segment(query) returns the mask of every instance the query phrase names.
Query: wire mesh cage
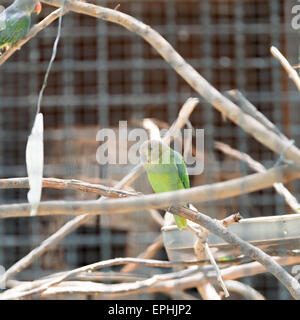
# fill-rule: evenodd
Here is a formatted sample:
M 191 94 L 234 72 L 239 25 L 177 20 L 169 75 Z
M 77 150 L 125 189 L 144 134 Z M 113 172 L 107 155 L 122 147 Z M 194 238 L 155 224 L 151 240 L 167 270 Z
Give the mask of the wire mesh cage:
M 163 128 L 175 120 L 182 105 L 190 96 L 201 99 L 190 120 L 193 127 L 204 129 L 205 160 L 203 174 L 191 176 L 191 187 L 240 177 L 254 172 L 244 163 L 233 159 L 215 148 L 215 142 L 220 141 L 253 157 L 268 169 L 274 166 L 279 157 L 214 109 L 186 83 L 146 41 L 118 25 L 73 12 L 63 15 L 61 36 L 56 57 L 49 76 L 41 107 L 44 117 L 45 160 L 43 176 L 65 179 L 76 179 L 113 186 L 130 170 L 129 166 L 98 165 L 95 155 L 100 142 L 95 138 L 99 129 L 109 127 L 116 131 L 120 121 L 127 121 L 131 128 L 140 127 L 144 118 L 154 119 Z M 222 93 L 228 96 L 230 90 L 237 89 L 298 146 L 300 137 L 299 93 L 278 62 L 270 53 L 270 46 L 278 47 L 292 64 L 298 64 L 299 33 L 291 27 L 293 1 L 269 0 L 141 0 L 123 0 L 119 1 L 89 1 L 92 3 L 114 9 L 130 15 L 150 26 L 164 37 L 182 57 Z M 27 177 L 25 158 L 26 143 L 34 120 L 38 96 L 51 55 L 54 41 L 57 35 L 57 22 L 54 22 L 32 39 L 0 67 L 0 178 Z M 160 235 L 160 228 L 144 210 L 137 213 L 94 217 L 76 229 L 19 274 L 19 280 L 29 280 L 103 260 L 128 256 L 137 257 Z M 70 220 L 72 216 L 0 219 L 0 264 L 7 269 Z M 273 187 L 227 199 L 198 204 L 197 208 L 220 220 L 231 213 L 240 212 L 244 218 L 263 217 L 293 213 Z M 243 282 L 253 287 L 270 299 L 291 299 L 289 292 L 269 274 L 242 277 Z M 43 189 L 42 200 L 80 200 L 97 199 L 97 195 L 83 194 L 79 191 Z M 27 201 L 27 189 L 0 189 L 1 204 L 23 203 Z M 139 192 L 152 193 L 144 175 L 134 183 L 133 188 Z M 285 185 L 296 198 L 300 198 L 299 181 L 295 180 Z M 45 18 L 54 8 L 45 4 L 42 13 Z M 141 297 L 166 299 L 168 295 L 150 294 Z M 161 249 L 155 257 L 167 259 L 166 251 Z M 33 23 L 41 19 L 32 15 Z M 3 1 L 6 8 L 12 1 Z M 140 272 L 150 272 L 146 266 Z

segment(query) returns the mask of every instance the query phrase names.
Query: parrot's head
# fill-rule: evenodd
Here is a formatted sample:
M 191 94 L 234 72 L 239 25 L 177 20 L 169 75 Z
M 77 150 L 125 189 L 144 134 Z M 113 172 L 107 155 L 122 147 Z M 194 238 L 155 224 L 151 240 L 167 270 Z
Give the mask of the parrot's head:
M 156 140 L 152 139 L 154 140 L 148 140 L 143 143 L 140 147 L 139 152 L 140 150 L 140 158 L 143 165 L 162 164 L 166 164 L 170 163 L 170 153 L 171 149 L 161 141 L 160 140 Z
M 35 12 L 38 14 L 41 12 L 42 8 L 42 6 L 39 0 L 15 0 L 15 5 L 21 10 L 26 12 L 30 14 L 33 12 Z

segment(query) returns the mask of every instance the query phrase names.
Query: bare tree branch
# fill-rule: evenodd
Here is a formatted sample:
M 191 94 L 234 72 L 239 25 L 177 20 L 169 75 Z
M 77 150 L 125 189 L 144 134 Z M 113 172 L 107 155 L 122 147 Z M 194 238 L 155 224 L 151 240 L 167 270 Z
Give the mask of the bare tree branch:
M 288 75 L 292 80 L 295 84 L 298 90 L 300 91 L 300 79 L 296 70 L 292 67 L 288 61 L 278 49 L 274 46 L 273 45 L 270 49 L 271 52 L 274 57 L 279 60 L 279 61 L 284 69 Z
M 66 180 L 68 179 L 47 178 L 43 178 L 43 183 L 42 188 L 64 189 L 68 189 L 81 191 L 93 193 L 107 197 L 114 198 L 119 198 L 133 196 L 138 196 L 140 193 L 122 190 L 98 184 L 94 184 L 78 180 L 72 179 Z M 0 189 L 28 188 L 29 188 L 29 182 L 27 177 L 19 177 L 21 178 L 16 178 L 0 179 Z
M 265 297 L 260 293 L 256 290 L 250 286 L 238 281 L 232 280 L 226 280 L 225 283 L 229 291 L 237 293 L 243 296 L 247 299 L 252 300 L 265 300 Z
M 234 89 L 226 92 L 227 93 L 232 97 L 233 97 L 241 109 L 246 113 L 253 117 L 267 128 L 275 133 L 281 138 L 287 141 L 289 141 L 289 139 L 280 131 L 278 127 L 274 124 L 261 112 L 238 90 Z
M 102 295 L 107 298 L 111 296 L 113 290 L 113 297 L 121 297 L 125 295 L 156 292 L 163 292 L 167 294 L 172 294 L 178 291 L 203 285 L 209 281 L 213 283 L 217 281 L 215 271 L 210 268 L 211 271 L 206 271 L 202 269 L 194 275 L 188 276 L 184 276 L 183 278 L 166 281 L 162 281 L 157 283 L 152 286 L 138 288 L 124 285 L 127 289 L 125 293 L 122 286 L 120 293 L 116 285 L 112 288 L 110 288 L 111 285 L 100 285 L 95 292 L 91 291 L 86 293 L 94 293 Z M 62 275 L 66 273 L 58 273 L 41 280 L 37 280 L 27 283 L 11 280 L 7 281 L 13 288 L 0 295 L 0 299 L 5 299 L 5 297 L 10 297 L 10 299 L 15 299 L 24 297 L 33 294 L 28 292 L 46 283 L 49 283 L 50 280 Z M 266 268 L 258 262 L 253 262 L 242 265 L 234 266 L 221 270 L 222 276 L 225 280 L 231 280 L 246 276 L 250 276 L 261 273 L 266 272 Z M 274 261 L 282 265 L 296 264 L 300 262 L 300 257 L 274 257 Z M 79 289 L 86 286 L 77 280 L 77 288 L 70 290 L 74 293 L 86 292 L 87 288 Z M 120 263 L 119 258 L 111 260 L 103 261 L 98 267 L 109 265 L 115 260 L 117 266 Z M 86 271 L 84 271 L 69 277 L 70 280 L 79 278 L 86 275 Z M 87 274 L 91 276 L 90 280 L 94 279 L 97 280 L 98 272 L 94 271 Z M 69 281 L 60 283 L 58 286 L 64 287 L 73 286 Z M 123 258 L 123 263 L 132 263 L 132 258 Z M 68 294 L 69 290 L 60 288 L 59 293 Z M 168 265 L 163 262 L 159 267 L 168 267 Z M 187 266 L 195 263 L 185 263 L 181 266 Z M 37 293 L 43 291 L 37 289 Z M 176 266 L 181 264 L 175 263 Z M 88 280 L 86 277 L 84 280 Z M 46 290 L 49 294 L 48 289 Z
M 215 148 L 232 157 L 245 162 L 249 165 L 249 167 L 258 172 L 266 172 L 266 168 L 260 163 L 252 158 L 247 154 L 234 149 L 228 145 L 221 142 L 215 142 Z M 284 198 L 286 202 L 295 213 L 299 213 L 300 204 L 299 204 L 297 200 L 282 183 L 274 183 L 273 187 L 274 187 L 278 194 L 282 195 Z
M 257 173 L 223 182 L 220 182 L 188 189 L 174 191 L 120 199 L 107 200 L 100 203 L 96 200 L 78 201 L 46 201 L 40 203 L 37 215 L 61 215 L 66 214 L 81 215 L 87 212 L 91 215 L 108 214 L 123 213 L 155 208 L 164 208 L 184 202 L 193 203 L 197 203 L 223 199 L 263 189 L 272 185 L 277 182 L 286 182 L 300 177 L 300 171 L 297 166 L 287 165 L 282 166 L 270 169 L 262 173 Z M 13 217 L 25 217 L 30 215 L 30 205 L 27 203 L 0 205 L 0 217 L 4 218 Z

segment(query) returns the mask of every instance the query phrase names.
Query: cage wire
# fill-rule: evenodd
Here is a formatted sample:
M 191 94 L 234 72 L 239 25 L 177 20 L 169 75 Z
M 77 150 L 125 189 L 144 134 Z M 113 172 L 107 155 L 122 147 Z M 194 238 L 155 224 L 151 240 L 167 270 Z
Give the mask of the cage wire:
M 45 123 L 45 176 L 49 177 L 81 179 L 92 182 L 102 180 L 108 181 L 121 179 L 126 173 L 96 163 L 97 129 L 105 127 L 117 127 L 120 120 L 128 120 L 132 128 L 145 117 L 155 118 L 170 124 L 175 120 L 179 109 L 188 97 L 197 95 L 144 40 L 119 26 L 86 16 L 70 12 L 63 17 L 62 32 L 55 61 L 50 74 L 41 107 Z M 120 0 L 116 1 L 94 1 L 100 5 L 113 8 L 120 2 L 120 11 L 127 13 L 150 25 L 169 41 L 174 48 L 211 83 L 222 92 L 233 89 L 238 89 L 288 136 L 292 137 L 299 145 L 299 94 L 282 70 L 281 65 L 270 55 L 270 45 L 276 45 L 290 61 L 297 63 L 297 33 L 290 27 L 292 2 L 279 0 L 204 0 L 198 1 L 184 0 L 164 0 L 149 1 Z M 0 178 L 26 177 L 25 148 L 35 113 L 38 94 L 52 53 L 53 43 L 57 34 L 57 21 L 26 44 L 0 68 Z M 160 233 L 159 229 L 151 228 L 146 233 L 143 227 L 145 214 L 132 221 L 113 223 L 106 217 L 96 217 L 70 234 L 61 242 L 20 274 L 21 279 L 35 279 L 47 274 L 119 256 L 136 255 Z M 275 155 L 229 121 L 223 121 L 221 115 L 200 98 L 200 106 L 195 109 L 191 121 L 195 128 L 204 128 L 206 157 L 203 176 L 191 177 L 192 186 L 245 175 L 251 172 L 245 164 L 228 159 L 214 148 L 214 141 L 222 141 L 241 151 L 249 154 L 268 168 L 272 167 L 277 159 Z M 28 218 L 0 219 L 0 264 L 8 268 L 71 218 L 34 217 Z M 221 217 L 239 211 L 243 217 L 252 217 L 284 214 L 290 212 L 283 199 L 270 188 L 262 191 L 208 204 L 205 210 L 213 217 Z M 270 299 L 288 299 L 291 295 L 271 276 L 266 274 L 253 277 L 244 277 L 243 281 L 253 286 Z M 56 190 L 45 189 L 41 199 L 86 199 L 90 197 L 70 190 Z M 27 190 L 20 189 L 0 190 L 0 200 L 2 204 L 27 201 Z M 288 186 L 296 198 L 300 199 L 299 182 L 291 182 Z M 45 5 L 43 10 L 45 17 L 53 8 Z M 3 5 L 8 6 L 11 1 L 3 1 Z M 160 258 L 167 258 L 162 251 Z

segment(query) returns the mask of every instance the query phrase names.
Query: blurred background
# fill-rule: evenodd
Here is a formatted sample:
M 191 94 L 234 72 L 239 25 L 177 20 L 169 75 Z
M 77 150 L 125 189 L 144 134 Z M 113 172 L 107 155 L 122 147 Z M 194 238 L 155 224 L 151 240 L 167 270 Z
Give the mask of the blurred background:
M 99 166 L 96 161 L 96 152 L 98 145 L 96 134 L 100 128 L 109 127 L 117 129 L 120 120 L 128 120 L 130 128 L 140 127 L 143 117 L 158 119 L 161 127 L 169 125 L 175 120 L 179 109 L 188 97 L 198 96 L 144 40 L 119 26 L 79 14 L 70 13 L 63 17 L 63 27 L 56 60 L 51 71 L 41 109 L 44 115 L 45 135 L 45 177 L 70 178 L 113 185 L 127 173 L 131 166 Z M 237 88 L 263 113 L 299 145 L 300 139 L 299 92 L 270 53 L 270 45 L 276 46 L 292 64 L 298 64 L 299 32 L 291 28 L 291 8 L 295 1 L 272 0 L 163 0 L 147 1 L 120 0 L 116 1 L 92 1 L 100 5 L 114 8 L 120 2 L 119 10 L 133 16 L 151 26 L 170 42 L 183 57 L 221 92 Z M 12 56 L 0 69 L 0 178 L 26 177 L 25 149 L 36 108 L 37 98 L 50 57 L 57 30 L 57 20 Z M 101 260 L 123 256 L 136 256 L 159 235 L 160 230 L 145 211 L 133 214 L 110 217 L 96 217 L 65 238 L 62 242 L 21 273 L 19 279 L 31 280 L 53 272 L 74 268 Z M 191 116 L 192 126 L 205 129 L 205 165 L 203 174 L 191 177 L 193 186 L 235 178 L 252 172 L 247 166 L 224 155 L 214 149 L 214 141 L 220 141 L 249 154 L 270 169 L 279 158 L 229 121 L 223 121 L 222 115 L 200 98 L 200 103 Z M 0 264 L 7 268 L 28 253 L 72 217 L 37 217 L 0 220 Z M 245 217 L 256 217 L 292 213 L 282 198 L 271 188 L 259 192 L 199 206 L 203 211 L 213 217 L 222 217 L 238 211 Z M 245 283 L 252 285 L 269 299 L 290 299 L 288 292 L 271 275 L 259 275 L 243 279 Z M 72 191 L 44 189 L 42 200 L 96 199 L 90 195 Z M 0 204 L 27 202 L 27 189 L 0 190 Z M 133 186 L 137 191 L 152 192 L 143 175 Z M 299 200 L 300 196 L 299 181 L 286 185 Z M 42 18 L 54 9 L 43 5 Z M 156 258 L 166 259 L 166 253 L 162 249 Z M 11 1 L 2 1 L 1 5 L 8 6 Z

